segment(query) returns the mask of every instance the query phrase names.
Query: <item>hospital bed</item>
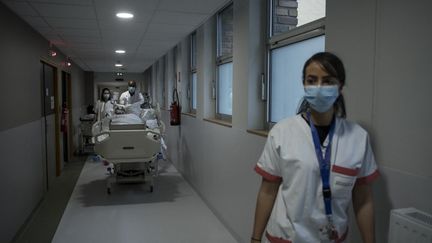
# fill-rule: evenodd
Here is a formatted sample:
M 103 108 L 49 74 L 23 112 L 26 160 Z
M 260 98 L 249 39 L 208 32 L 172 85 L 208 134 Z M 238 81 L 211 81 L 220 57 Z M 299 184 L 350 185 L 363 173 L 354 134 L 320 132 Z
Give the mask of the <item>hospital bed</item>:
M 107 180 L 107 193 L 111 194 L 112 183 L 135 183 L 140 182 L 149 183 L 150 187 L 150 192 L 153 192 L 153 177 L 157 176 L 158 168 L 158 158 L 161 151 L 162 133 L 164 129 L 164 125 L 161 121 L 157 121 L 158 126 L 153 126 L 149 128 L 147 123 L 134 114 L 126 114 L 122 115 L 118 115 L 96 122 L 93 127 L 93 133 L 95 140 L 95 152 L 101 156 L 107 161 L 113 164 L 113 167 L 109 169 L 110 174 Z

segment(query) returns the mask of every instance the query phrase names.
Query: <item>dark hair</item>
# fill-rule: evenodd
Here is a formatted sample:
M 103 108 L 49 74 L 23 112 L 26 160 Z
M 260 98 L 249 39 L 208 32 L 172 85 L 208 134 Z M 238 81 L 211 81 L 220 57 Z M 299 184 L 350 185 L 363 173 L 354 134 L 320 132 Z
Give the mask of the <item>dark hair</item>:
M 104 88 L 101 93 L 101 99 L 99 100 L 104 101 L 104 93 L 105 91 L 109 91 L 110 95 L 109 99 L 113 98 L 112 97 L 111 91 L 107 88 Z
M 134 80 L 130 80 L 129 82 L 128 80 L 128 86 L 131 87 L 136 87 L 136 82 Z
M 345 84 L 345 71 L 344 66 L 341 60 L 335 55 L 329 52 L 320 52 L 315 54 L 306 61 L 303 67 L 302 75 L 303 85 L 305 81 L 306 72 L 306 68 L 313 62 L 318 64 L 331 76 L 337 78 L 342 88 Z M 336 116 L 344 118 L 346 117 L 346 113 L 344 97 L 341 93 L 336 100 L 334 104 L 336 111 Z M 297 111 L 297 115 L 298 114 L 302 113 L 308 110 L 310 106 L 308 102 L 303 98 Z

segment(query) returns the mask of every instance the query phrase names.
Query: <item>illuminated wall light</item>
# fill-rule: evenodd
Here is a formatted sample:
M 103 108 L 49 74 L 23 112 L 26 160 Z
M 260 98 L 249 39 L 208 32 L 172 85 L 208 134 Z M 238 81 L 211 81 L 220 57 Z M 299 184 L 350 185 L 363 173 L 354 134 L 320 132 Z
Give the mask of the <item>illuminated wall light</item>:
M 65 62 L 65 66 L 67 67 L 71 67 L 72 65 L 72 64 L 69 57 L 68 56 Z
M 119 54 L 123 54 L 127 51 L 123 50 L 115 50 L 115 53 Z
M 117 63 L 116 62 L 115 67 L 122 67 L 123 65 L 124 64 Z
M 134 17 L 134 15 L 130 13 L 126 12 L 120 12 L 115 15 L 119 18 L 126 19 L 130 19 Z
M 53 46 L 51 42 L 49 44 L 48 55 L 52 57 L 58 56 L 57 55 L 57 54 L 55 50 L 54 51 Z

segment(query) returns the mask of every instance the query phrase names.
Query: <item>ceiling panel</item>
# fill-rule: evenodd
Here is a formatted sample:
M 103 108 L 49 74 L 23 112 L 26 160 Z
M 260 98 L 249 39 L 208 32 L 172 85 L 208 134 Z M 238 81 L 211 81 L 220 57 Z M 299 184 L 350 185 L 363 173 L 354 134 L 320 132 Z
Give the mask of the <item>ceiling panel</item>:
M 33 27 L 42 28 L 50 28 L 50 27 L 42 17 L 26 16 L 24 16 L 23 19 Z
M 188 32 L 186 33 L 176 33 L 164 32 L 166 33 L 158 32 L 147 32 L 144 37 L 143 42 L 145 42 L 148 40 L 155 40 L 166 41 L 164 40 L 171 42 L 173 41 L 178 42 L 184 37 L 186 36 Z
M 44 17 L 58 17 L 67 18 L 90 19 L 96 19 L 96 16 L 93 7 L 89 6 L 73 5 L 61 5 L 57 4 L 39 3 L 31 3 L 34 8 Z
M 67 38 L 67 42 L 75 44 L 100 44 L 102 43 L 102 39 L 98 38 L 92 38 L 77 36 L 68 36 Z
M 57 33 L 67 39 L 69 37 L 80 37 L 97 38 L 101 38 L 101 36 L 98 29 L 91 30 L 87 29 L 57 29 Z
M 72 56 L 76 63 L 86 70 L 112 72 L 120 69 L 114 67 L 114 63 L 119 60 L 125 63 L 125 68 L 130 71 L 141 72 L 162 56 L 224 5 L 228 0 L 79 0 L 0 0 L 19 16 L 29 23 L 32 27 L 55 45 L 68 56 Z M 136 16 L 131 20 L 121 20 L 115 17 L 116 12 L 130 10 Z M 128 52 L 123 55 L 117 55 L 113 51 L 121 48 Z
M 29 4 L 25 2 L 7 1 L 3 1 L 8 7 L 16 13 L 21 16 L 38 16 L 38 14 Z
M 124 0 L 120 1 L 116 0 L 95 0 L 95 6 L 97 11 L 98 19 L 110 19 L 114 17 L 116 13 L 124 11 L 131 12 L 134 16 L 134 20 L 139 22 L 140 21 L 146 21 L 150 13 L 150 17 L 151 15 L 157 8 L 158 0 Z
M 66 4 L 71 5 L 69 4 L 78 5 L 92 5 L 92 0 L 27 0 L 25 1 L 32 2 L 39 3 L 37 2 L 44 3 L 49 3 L 62 4 Z
M 223 4 L 230 1 L 222 0 L 175 0 L 177 1 L 169 0 L 161 0 L 159 5 L 158 10 L 171 11 L 189 13 L 195 13 L 210 14 L 219 8 L 223 6 Z
M 176 24 L 187 25 L 192 26 L 196 26 L 204 21 L 208 16 L 209 15 L 203 14 L 198 14 L 186 13 L 178 12 L 160 11 L 156 11 L 152 19 L 152 23 L 155 24 L 168 24 L 172 25 L 173 23 Z
M 148 48 L 152 48 L 165 52 L 169 51 L 167 49 L 170 47 L 174 46 L 177 42 L 176 40 L 166 40 L 168 39 L 162 40 L 144 39 L 139 48 L 138 53 L 142 49 L 144 50 Z
M 56 28 L 69 28 L 90 29 L 97 29 L 98 25 L 97 20 L 93 19 L 86 19 L 66 18 L 50 18 L 48 17 L 44 19 L 53 27 Z
M 71 48 L 77 49 L 85 51 L 91 50 L 98 51 L 105 51 L 105 49 L 98 43 L 88 43 L 80 44 L 72 43 L 70 44 Z
M 103 56 L 107 56 L 107 52 L 102 49 L 78 49 L 74 47 L 74 48 L 71 49 L 79 56 L 86 57 L 90 57 L 90 56 L 94 57 Z
M 150 24 L 147 30 L 147 32 L 170 33 L 177 34 L 186 34 L 194 29 L 192 26 L 188 25 L 168 24 L 157 24 L 151 23 L 153 24 Z

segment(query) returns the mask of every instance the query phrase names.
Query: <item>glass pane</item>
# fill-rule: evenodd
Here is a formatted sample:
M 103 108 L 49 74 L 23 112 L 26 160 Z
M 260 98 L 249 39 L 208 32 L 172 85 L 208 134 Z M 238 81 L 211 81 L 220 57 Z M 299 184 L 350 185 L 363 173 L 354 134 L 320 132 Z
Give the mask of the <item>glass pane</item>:
M 196 107 L 197 93 L 197 73 L 195 72 L 193 73 L 192 74 L 192 109 L 196 110 L 197 106 Z
M 191 69 L 195 69 L 196 67 L 196 35 L 194 32 L 191 36 Z
M 295 115 L 301 98 L 303 97 L 304 93 L 302 82 L 302 71 L 305 61 L 315 53 L 324 51 L 325 43 L 325 35 L 310 39 L 272 50 L 271 53 L 271 78 L 270 117 L 270 122 L 277 122 L 286 117 Z
M 272 8 L 273 12 L 272 21 L 272 35 L 277 35 L 288 31 L 295 28 L 316 20 L 325 17 L 326 0 L 303 0 L 299 1 L 293 0 L 272 0 Z
M 218 36 L 218 56 L 232 56 L 233 36 L 233 5 L 231 4 L 230 6 L 225 9 L 219 14 L 218 19 L 219 23 Z
M 218 113 L 221 114 L 232 115 L 232 84 L 233 70 L 233 66 L 232 62 L 230 62 L 218 66 Z

